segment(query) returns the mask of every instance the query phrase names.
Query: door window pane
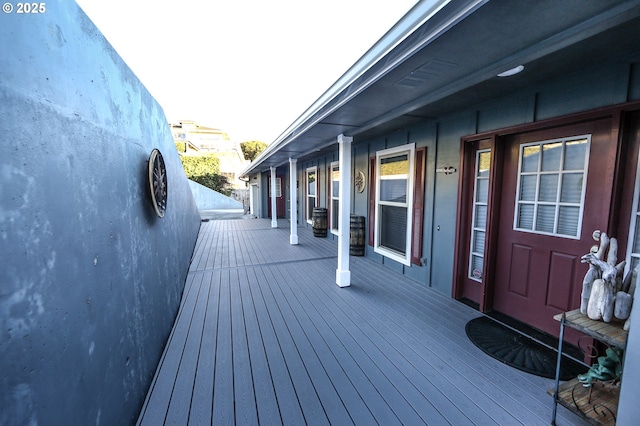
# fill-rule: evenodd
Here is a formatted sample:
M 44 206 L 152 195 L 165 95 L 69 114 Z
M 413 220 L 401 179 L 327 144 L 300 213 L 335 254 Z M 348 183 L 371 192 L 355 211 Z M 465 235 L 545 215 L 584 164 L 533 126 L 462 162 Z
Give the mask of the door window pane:
M 579 238 L 584 207 L 585 186 L 585 178 L 587 171 L 590 136 L 582 136 L 574 138 L 531 143 L 522 145 L 520 151 L 520 158 L 517 195 L 514 222 L 514 229 L 524 231 L 575 238 Z
M 541 170 L 544 171 L 556 171 L 560 170 L 560 164 L 562 153 L 563 144 L 561 142 L 557 143 L 547 143 L 542 145 L 543 149 L 542 163 Z
M 481 150 L 476 153 L 476 173 L 474 183 L 474 205 L 472 222 L 473 226 L 471 236 L 468 278 L 477 281 L 481 281 L 483 270 L 486 234 L 489 185 L 491 154 L 491 150 Z
M 529 230 L 533 230 L 534 206 L 533 204 L 520 204 L 518 214 L 516 215 L 517 219 L 517 228 Z
M 563 180 L 562 184 L 560 201 L 564 203 L 579 203 L 582 192 L 583 180 L 583 173 L 565 173 L 563 176 Z
M 522 175 L 520 180 L 521 184 L 520 189 L 520 201 L 535 201 L 535 197 L 537 185 L 537 175 Z
M 566 206 L 562 206 L 559 208 L 558 225 L 557 233 L 563 235 L 567 235 L 571 236 L 577 234 L 577 227 L 579 222 L 579 218 L 580 210 L 578 207 Z
M 489 178 L 490 169 L 491 153 L 490 151 L 481 151 L 478 155 L 477 164 L 478 162 L 477 171 L 477 177 Z
M 531 146 L 526 146 L 523 148 L 521 160 L 521 166 L 522 172 L 538 172 L 539 155 L 540 151 L 540 145 L 535 145 Z
M 478 177 L 476 180 L 476 195 L 475 200 L 479 203 L 486 203 L 488 199 L 489 179 L 487 178 Z
M 543 205 L 539 205 L 536 220 L 536 230 L 541 232 L 550 233 L 554 232 L 555 217 L 555 213 L 556 209 L 555 206 Z
M 485 205 L 477 205 L 475 209 L 474 227 L 475 226 L 483 229 L 486 227 L 487 215 L 487 206 Z
M 482 273 L 483 273 L 484 259 L 482 256 L 472 255 L 470 265 L 470 273 L 469 278 L 473 279 L 477 281 L 481 281 Z
M 556 202 L 557 198 L 558 186 L 558 174 L 545 174 L 540 176 L 540 191 L 538 201 Z
M 474 236 L 473 243 L 473 251 L 475 252 L 482 253 L 484 252 L 485 244 L 485 237 L 486 233 L 483 231 L 476 231 Z
M 566 142 L 566 152 L 563 170 L 569 171 L 574 170 L 582 170 L 584 166 L 583 159 L 586 157 L 588 145 L 588 139 L 583 139 Z

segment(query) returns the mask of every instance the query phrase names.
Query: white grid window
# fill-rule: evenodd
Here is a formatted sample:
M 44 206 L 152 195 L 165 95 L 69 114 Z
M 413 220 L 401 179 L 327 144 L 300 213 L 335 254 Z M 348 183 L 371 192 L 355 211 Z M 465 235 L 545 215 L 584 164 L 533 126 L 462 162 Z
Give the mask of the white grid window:
M 406 265 L 410 265 L 410 253 L 413 201 L 414 179 L 414 163 L 415 145 L 411 144 L 376 152 L 376 182 L 375 243 L 374 250 L 383 255 Z
M 331 173 L 331 185 L 330 189 L 331 193 L 330 195 L 331 199 L 331 212 L 330 216 L 331 226 L 331 232 L 337 233 L 339 226 L 338 220 L 339 210 L 339 180 L 340 176 L 339 163 L 337 162 L 333 162 L 330 167 Z
M 312 222 L 313 209 L 317 206 L 317 167 L 313 167 L 306 170 L 306 188 L 305 186 L 306 204 L 307 207 L 306 212 L 306 221 L 311 224 Z
M 640 263 L 640 161 L 638 161 L 638 167 L 636 173 L 636 175 L 632 213 L 630 221 L 627 254 L 625 277 L 629 270 L 635 270 Z
M 468 277 L 473 280 L 480 282 L 482 281 L 486 235 L 489 184 L 491 155 L 491 150 L 479 150 L 476 154 L 476 171 L 474 181 L 474 195 L 472 219 L 472 229 L 470 246 L 469 269 Z
M 580 238 L 590 143 L 591 136 L 587 135 L 578 137 L 525 144 L 521 145 L 514 222 L 514 230 L 576 239 Z

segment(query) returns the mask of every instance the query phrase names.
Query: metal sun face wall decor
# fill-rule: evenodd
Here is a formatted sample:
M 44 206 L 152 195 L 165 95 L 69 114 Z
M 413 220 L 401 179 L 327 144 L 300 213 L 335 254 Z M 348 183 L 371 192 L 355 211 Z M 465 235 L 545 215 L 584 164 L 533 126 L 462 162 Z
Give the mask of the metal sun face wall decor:
M 156 215 L 161 218 L 164 217 L 167 203 L 167 198 L 168 190 L 166 170 L 162 154 L 158 149 L 154 149 L 151 153 L 148 163 L 148 182 L 151 200 Z
M 355 184 L 354 182 L 355 189 L 359 192 L 357 193 L 362 193 L 364 190 L 366 186 L 366 180 L 365 175 L 363 171 L 358 171 L 356 174 L 355 179 Z

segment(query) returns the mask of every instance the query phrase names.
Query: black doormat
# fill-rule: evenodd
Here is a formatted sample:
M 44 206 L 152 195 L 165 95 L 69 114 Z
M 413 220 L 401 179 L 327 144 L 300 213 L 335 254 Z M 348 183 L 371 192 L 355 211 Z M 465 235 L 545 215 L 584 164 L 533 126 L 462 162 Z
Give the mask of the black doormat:
M 477 347 L 490 356 L 514 368 L 542 377 L 554 379 L 556 370 L 557 356 L 557 351 L 541 344 L 532 339 L 485 316 L 473 319 L 466 324 L 466 332 L 468 337 Z M 562 357 L 560 379 L 564 381 L 573 379 L 579 374 L 585 373 L 589 368 L 566 357 Z

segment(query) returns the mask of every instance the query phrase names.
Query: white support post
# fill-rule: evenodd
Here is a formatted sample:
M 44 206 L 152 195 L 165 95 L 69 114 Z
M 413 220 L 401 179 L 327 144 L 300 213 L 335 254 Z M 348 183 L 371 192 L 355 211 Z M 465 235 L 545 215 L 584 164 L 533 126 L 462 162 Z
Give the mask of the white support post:
M 340 134 L 337 139 L 339 146 L 339 203 L 338 226 L 338 264 L 336 272 L 336 284 L 340 287 L 345 287 L 350 286 L 349 253 L 351 197 L 350 186 L 351 188 L 351 143 L 353 138 Z
M 271 214 L 272 218 L 271 225 L 272 228 L 277 228 L 277 219 L 276 196 L 276 168 L 272 166 L 270 169 L 271 175 L 270 180 L 271 178 Z
M 298 245 L 297 224 L 297 160 L 291 158 L 289 159 L 290 167 L 290 245 Z

